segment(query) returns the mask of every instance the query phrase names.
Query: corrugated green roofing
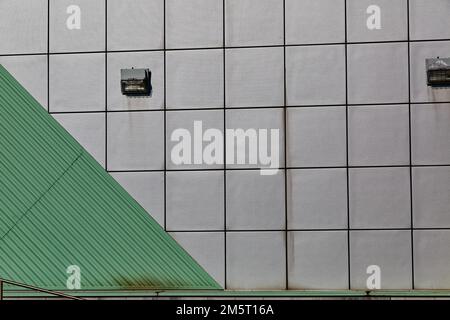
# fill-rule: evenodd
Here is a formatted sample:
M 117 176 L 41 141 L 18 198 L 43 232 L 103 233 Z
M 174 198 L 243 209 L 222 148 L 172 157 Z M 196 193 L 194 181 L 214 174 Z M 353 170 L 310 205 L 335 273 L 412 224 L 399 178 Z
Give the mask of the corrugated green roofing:
M 0 65 L 0 277 L 6 279 L 54 290 L 65 290 L 67 277 L 66 270 L 69 265 L 78 265 L 81 269 L 81 284 L 83 290 L 148 289 L 152 290 L 169 289 L 220 289 L 220 287 L 156 222 L 26 91 L 4 68 Z

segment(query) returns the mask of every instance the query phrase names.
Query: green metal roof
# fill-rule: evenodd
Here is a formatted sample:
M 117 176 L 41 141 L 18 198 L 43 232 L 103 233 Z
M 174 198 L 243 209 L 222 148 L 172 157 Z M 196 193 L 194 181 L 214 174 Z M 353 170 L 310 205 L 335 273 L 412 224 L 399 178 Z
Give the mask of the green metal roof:
M 0 278 L 11 280 L 52 290 L 65 290 L 68 275 L 65 270 L 72 264 L 81 268 L 81 285 L 83 290 L 122 290 L 131 289 L 164 290 L 222 289 L 98 163 L 74 140 L 4 68 L 0 65 Z

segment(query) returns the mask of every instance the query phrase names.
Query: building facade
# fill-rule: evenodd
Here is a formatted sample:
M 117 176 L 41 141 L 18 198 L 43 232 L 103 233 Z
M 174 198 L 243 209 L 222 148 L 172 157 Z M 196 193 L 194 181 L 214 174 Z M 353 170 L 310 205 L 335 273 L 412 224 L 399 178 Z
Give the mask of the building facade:
M 426 58 L 450 57 L 450 0 L 0 0 L 0 63 L 13 74 L 40 103 L 224 288 L 238 290 L 333 289 L 366 289 L 377 274 L 381 289 L 450 289 L 450 88 L 427 86 Z M 121 68 L 150 68 L 153 90 L 151 97 L 126 97 L 120 91 Z M 226 132 L 240 129 L 245 133 L 242 140 Z

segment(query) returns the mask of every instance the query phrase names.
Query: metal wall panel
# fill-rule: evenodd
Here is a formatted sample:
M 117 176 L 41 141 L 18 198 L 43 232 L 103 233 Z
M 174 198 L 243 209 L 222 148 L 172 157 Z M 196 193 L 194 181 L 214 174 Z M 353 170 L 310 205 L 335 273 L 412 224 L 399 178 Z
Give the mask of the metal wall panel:
M 425 58 L 450 57 L 449 15 L 450 6 L 447 0 L 150 0 L 119 0 L 73 1 L 82 9 L 81 30 L 66 30 L 66 1 L 4 0 L 0 2 L 0 60 L 45 107 L 59 119 L 78 119 L 61 121 L 105 166 L 167 230 L 174 231 L 174 235 L 221 284 L 230 289 L 335 289 L 364 288 L 368 265 L 378 263 L 382 269 L 382 288 L 450 288 L 448 266 L 450 262 L 448 207 L 450 152 L 449 108 L 450 88 L 429 88 L 426 83 Z M 194 121 L 203 121 L 204 129 L 279 129 L 279 173 L 274 176 L 259 176 L 260 164 L 174 164 L 171 158 L 173 131 L 182 127 L 193 135 Z M 125 67 L 147 67 L 152 69 L 153 97 L 131 98 L 120 95 L 119 71 Z M 367 29 L 368 8 L 371 4 L 380 7 L 380 29 Z M 93 117 L 102 112 L 105 123 L 94 129 Z M 48 2 L 51 16 L 47 20 Z

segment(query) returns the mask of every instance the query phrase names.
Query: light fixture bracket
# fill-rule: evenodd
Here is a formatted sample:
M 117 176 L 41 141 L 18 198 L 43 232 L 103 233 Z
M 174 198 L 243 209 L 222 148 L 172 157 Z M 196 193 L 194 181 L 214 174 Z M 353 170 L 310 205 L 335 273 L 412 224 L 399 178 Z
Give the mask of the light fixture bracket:
M 435 58 L 426 59 L 427 81 L 427 85 L 433 87 L 450 87 L 450 58 L 442 58 L 439 57 Z
M 130 96 L 151 96 L 152 92 L 151 77 L 151 70 L 144 68 L 133 68 L 129 69 L 121 69 L 121 91 L 123 95 Z

